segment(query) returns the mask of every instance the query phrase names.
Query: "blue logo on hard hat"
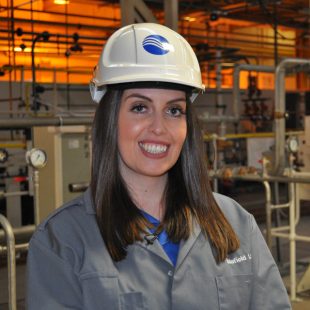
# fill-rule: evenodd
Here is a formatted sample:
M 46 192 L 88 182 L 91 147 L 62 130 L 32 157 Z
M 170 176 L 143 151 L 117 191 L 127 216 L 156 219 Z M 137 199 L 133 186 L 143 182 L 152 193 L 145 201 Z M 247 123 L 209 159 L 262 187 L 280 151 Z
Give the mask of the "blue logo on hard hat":
M 144 49 L 148 52 L 155 55 L 163 55 L 168 53 L 172 48 L 172 47 L 168 41 L 163 37 L 159 35 L 149 35 L 144 39 L 142 44 Z

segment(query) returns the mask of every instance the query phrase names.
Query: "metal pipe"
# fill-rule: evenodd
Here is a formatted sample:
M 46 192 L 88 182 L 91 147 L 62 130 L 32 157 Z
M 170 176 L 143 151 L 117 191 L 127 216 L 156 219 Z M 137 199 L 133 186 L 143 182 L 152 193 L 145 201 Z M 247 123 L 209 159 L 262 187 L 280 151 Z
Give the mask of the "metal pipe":
M 78 29 L 81 25 L 82 24 L 77 23 L 69 23 L 50 21 L 44 20 L 35 19 L 31 20 L 36 24 L 58 26 L 64 27 L 67 25 L 76 29 Z M 83 24 L 83 28 L 86 29 L 91 29 L 107 31 L 113 31 L 117 28 L 116 27 L 104 26 L 100 26 L 87 24 Z M 28 23 L 32 21 L 29 19 L 21 18 L 15 18 L 15 22 L 18 23 Z M 6 22 L 11 20 L 9 19 L 11 18 L 4 17 L 0 17 L 0 21 Z
M 266 241 L 268 246 L 271 251 L 272 248 L 272 238 L 271 234 L 272 224 L 272 218 L 271 199 L 271 191 L 269 182 L 265 181 L 264 180 L 263 184 L 265 188 L 266 202 L 265 201 L 266 215 Z
M 53 75 L 53 98 L 54 96 L 53 104 L 53 108 L 52 110 L 54 115 L 55 115 L 58 107 L 58 97 L 57 93 L 58 95 L 57 89 L 58 91 L 57 86 L 57 71 L 55 69 L 57 68 L 54 68 Z
M 9 197 L 20 196 L 29 195 L 29 192 L 28 191 L 24 191 L 10 192 L 1 192 L 0 190 L 0 197 Z
M 289 239 L 290 238 L 290 234 L 288 232 L 287 234 L 279 232 L 272 232 L 272 236 L 276 236 L 277 237 Z M 310 237 L 305 236 L 295 235 L 295 241 L 310 242 Z M 295 293 L 295 301 L 296 299 L 296 291 Z M 296 284 L 296 281 L 292 281 L 295 282 Z M 294 300 L 293 298 L 292 300 Z M 296 261 L 295 262 L 296 264 Z M 291 262 L 290 263 L 291 265 Z M 295 275 L 296 277 L 296 274 Z
M 296 185 L 295 188 L 296 212 L 295 218 L 296 216 L 295 224 L 296 226 L 299 222 L 300 218 L 300 187 Z M 310 179 L 310 173 L 308 172 L 296 172 L 294 169 L 292 172 L 292 175 L 301 175 L 305 177 L 309 177 Z
M 80 14 L 76 14 L 68 13 L 68 17 L 77 17 L 89 19 L 89 18 L 93 19 L 114 21 L 120 22 L 120 19 L 119 19 L 115 17 L 112 18 L 108 17 L 103 17 L 89 16 Z M 62 12 L 49 11 L 45 10 L 44 11 L 40 10 L 37 10 L 33 9 L 32 12 L 38 13 L 42 14 L 42 13 L 54 15 L 59 15 L 63 16 Z M 242 33 L 234 32 L 234 35 L 238 35 L 244 37 L 246 36 L 249 37 L 257 38 L 257 35 L 252 34 L 248 33 Z M 15 11 L 23 11 L 30 12 L 30 10 L 26 8 L 20 8 L 16 6 L 14 8 Z M 223 31 L 216 29 L 216 33 L 219 34 L 219 33 L 231 35 L 229 34 L 232 34 L 226 31 Z M 201 31 L 205 31 L 205 29 L 193 27 L 190 28 L 196 32 Z M 260 35 L 261 38 L 271 39 L 274 37 L 272 36 L 264 35 Z M 295 43 L 294 39 L 288 38 L 283 38 L 280 40 L 285 41 L 294 41 Z M 7 8 L 4 6 L 0 6 L 0 10 L 1 9 Z M 212 33 L 212 28 L 208 31 Z
M 208 34 L 210 34 L 213 32 L 216 34 L 214 35 L 223 34 L 228 36 L 231 35 L 231 32 L 227 31 L 220 30 L 216 27 L 212 28 L 211 26 L 208 30 Z M 242 38 L 247 37 L 253 37 L 255 41 L 256 39 L 257 41 L 257 34 L 237 32 L 233 31 L 234 36 L 241 36 Z M 200 28 L 194 27 L 191 26 L 191 30 L 195 32 L 195 33 L 200 32 L 205 32 L 205 26 L 204 28 Z M 274 37 L 270 35 L 267 35 L 264 34 L 260 35 L 260 38 L 268 40 L 270 43 L 270 39 L 273 39 Z M 282 38 L 281 41 L 292 41 L 292 45 L 293 44 L 295 43 L 295 39 L 284 37 L 286 38 Z
M 207 37 L 208 42 L 213 41 L 215 41 L 217 45 L 221 46 L 221 41 L 226 42 L 226 44 L 229 42 L 233 42 L 239 44 L 245 44 L 256 45 L 260 47 L 261 47 L 261 42 L 256 40 L 246 40 L 236 39 L 228 37 L 220 37 L 216 35 L 211 36 L 211 35 Z M 183 35 L 186 39 L 190 36 L 191 39 L 206 40 L 206 36 L 204 35 L 196 35 L 183 33 Z M 279 47 L 293 48 L 296 46 L 293 44 L 286 44 L 280 43 L 282 44 L 278 44 Z M 265 43 L 264 41 L 264 45 L 269 46 L 271 47 L 269 48 L 273 48 L 274 43 L 266 41 Z M 300 46 L 299 44 L 298 48 L 302 48 L 301 44 Z
M 15 244 L 15 252 L 27 252 L 29 247 L 29 243 L 26 243 L 22 244 Z M 0 246 L 0 254 L 3 253 L 7 253 L 9 250 L 10 249 L 6 246 Z
M 36 226 L 38 226 L 40 223 L 40 217 L 39 198 L 39 172 L 37 169 L 33 169 L 33 180 L 34 198 L 34 221 Z
M 216 101 L 217 115 L 220 119 L 223 117 L 224 113 L 225 106 L 223 102 L 223 94 L 220 92 L 222 88 L 222 63 L 221 65 L 222 51 L 220 50 L 216 50 L 216 57 L 217 61 L 215 66 L 216 76 L 216 90 L 218 91 L 216 95 Z M 223 137 L 226 133 L 226 124 L 224 120 L 222 119 L 218 127 L 218 133 L 220 137 Z M 222 162 L 222 158 L 221 157 L 220 162 L 221 163 Z
M 285 230 L 289 230 L 290 228 L 290 226 L 279 226 L 281 227 L 276 227 L 272 228 L 272 231 L 276 231 L 276 232 Z
M 83 87 L 73 87 L 71 88 L 70 86 L 70 91 L 82 91 L 89 92 L 89 87 L 85 87 L 87 86 Z M 44 87 L 44 91 L 54 91 L 54 87 Z M 67 88 L 65 87 L 58 87 L 57 90 L 60 91 L 67 91 Z
M 178 32 L 178 28 L 179 12 L 179 5 L 177 0 L 164 0 L 164 7 L 165 25 L 168 27 Z
M 202 121 L 211 122 L 231 122 L 238 122 L 239 120 L 240 119 L 234 116 L 220 115 L 209 115 L 208 113 L 204 113 L 204 114 L 198 116 L 198 119 Z
M 13 231 L 12 227 L 7 219 L 1 213 L 0 215 L 0 223 L 4 230 L 6 237 L 7 249 L 7 253 L 8 275 L 8 281 L 9 303 L 9 310 L 15 310 L 17 309 L 16 304 L 16 277 L 15 244 L 15 240 Z
M 298 235 L 296 235 L 295 238 L 297 241 L 310 242 L 310 237 Z
M 35 226 L 33 225 L 28 225 L 26 226 L 25 226 L 13 228 L 13 232 L 16 239 L 26 237 L 28 237 L 32 235 L 35 229 Z M 3 242 L 5 235 L 5 233 L 3 229 L 0 229 L 0 242 Z
M 272 217 L 271 198 L 271 188 L 269 182 L 265 181 L 264 180 L 263 184 L 265 188 L 265 192 L 266 200 L 265 204 L 266 212 L 266 238 L 267 244 L 270 250 L 272 249 L 272 238 L 271 234 L 272 224 Z M 263 172 L 263 177 L 267 177 L 268 176 L 267 171 L 267 163 L 269 162 L 264 156 L 262 160 Z
M 16 141 L 10 142 L 4 141 L 0 143 L 0 148 L 26 148 L 27 144 L 23 142 L 17 142 L 19 141 L 15 142 Z
M 214 134 L 212 136 L 212 141 L 214 156 L 213 167 L 214 171 L 217 171 L 218 167 L 218 160 L 217 143 L 217 136 L 218 135 Z M 218 192 L 218 180 L 219 179 L 215 178 L 213 180 L 213 190 L 214 192 Z
M 296 237 L 295 216 L 295 203 L 294 188 L 294 184 L 290 182 L 289 187 L 289 199 L 291 203 L 289 210 L 289 223 L 290 229 L 289 233 L 290 253 L 290 297 L 292 301 L 296 300 Z
M 275 1 L 273 4 L 273 12 L 274 30 L 274 62 L 275 68 L 278 64 L 278 29 L 278 23 L 277 8 L 277 4 Z
M 20 119 L 1 119 L 0 126 L 0 128 L 30 128 L 36 126 L 55 126 L 78 125 L 92 125 L 93 121 L 93 117 L 64 117 L 44 118 L 34 117 L 36 118 Z
M 273 232 L 272 231 L 272 236 L 276 237 L 289 239 L 289 235 L 290 237 L 289 233 L 285 234 L 287 233 Z
M 297 184 L 294 184 L 295 196 L 296 211 L 295 218 L 295 224 L 296 226 L 299 222 L 300 218 L 300 194 L 299 196 L 300 192 L 299 187 Z
M 0 111 L 0 115 L 23 115 L 25 114 L 32 115 L 34 114 L 33 111 L 24 111 L 26 110 L 20 111 L 13 111 L 3 110 L 5 111 Z
M 289 204 L 286 204 L 286 206 L 282 205 L 280 205 L 279 188 L 279 184 L 278 182 L 274 182 L 274 201 L 276 205 L 275 205 L 273 209 L 276 209 L 275 219 L 275 223 L 276 227 L 279 227 L 280 225 L 280 218 L 279 209 L 283 207 L 289 207 Z M 280 261 L 281 263 L 281 253 L 280 242 L 279 238 L 276 238 L 276 250 L 279 263 Z
M 9 102 L 7 101 L 11 102 L 16 101 L 20 101 L 21 99 L 21 97 L 15 97 L 13 98 L 2 98 L 1 97 L 0 102 Z
M 223 137 L 220 138 L 222 139 L 233 139 L 252 138 L 263 138 L 274 137 L 274 132 L 260 132 L 256 133 L 250 133 L 232 134 L 227 134 Z M 286 136 L 290 136 L 292 135 L 294 136 L 299 135 L 304 135 L 304 132 L 302 131 L 294 132 L 286 132 L 285 134 Z M 204 139 L 207 140 L 211 138 L 211 135 L 206 134 L 205 136 L 204 134 Z M 310 173 L 309 176 L 310 178 Z
M 10 31 L 11 31 L 12 48 L 13 56 L 13 63 L 14 67 L 16 64 L 15 41 L 15 30 L 14 32 L 15 26 L 14 8 L 14 0 L 10 0 L 10 9 L 11 13 L 10 15 L 11 21 L 10 25 L 11 27 Z M 14 71 L 14 81 L 16 81 L 16 71 Z
M 95 15 L 90 16 L 79 14 L 74 14 L 70 13 L 69 15 L 68 13 L 68 17 L 77 17 L 91 19 L 95 20 L 95 19 L 104 21 L 108 20 L 109 21 L 116 21 L 120 22 L 120 19 L 116 18 L 117 17 L 110 18 L 112 17 L 101 17 L 93 16 Z M 44 9 L 44 10 L 45 11 L 32 9 L 32 12 L 43 14 L 56 15 L 64 16 L 62 12 L 51 11 L 48 11 Z M 15 6 L 14 9 L 16 11 L 23 11 L 30 12 L 30 9 L 24 8 L 19 8 Z M 6 8 L 8 7 L 2 6 L 0 6 L 0 9 Z
M 63 44 L 68 45 L 68 41 L 66 40 L 61 41 L 59 38 L 64 38 L 68 39 L 72 38 L 72 35 L 71 34 L 65 35 L 67 34 L 57 33 L 50 33 L 51 37 L 56 37 L 56 39 L 54 40 L 49 40 L 50 43 Z M 105 41 L 109 38 L 108 37 L 100 36 L 79 36 L 79 41 L 81 44 L 81 40 L 101 41 Z M 94 46 L 101 47 L 102 49 L 103 42 L 99 43 L 88 43 L 83 41 L 82 44 L 84 46 Z M 41 33 L 36 32 L 26 31 L 22 33 L 24 34 L 22 35 L 37 35 Z M 31 39 L 23 38 L 23 42 L 32 42 L 32 40 Z
M 67 72 L 70 74 L 85 74 L 89 75 L 91 73 L 91 69 L 87 68 L 84 69 L 86 70 L 81 70 L 84 68 L 80 67 L 77 67 L 81 69 L 69 69 L 69 71 L 66 67 L 62 68 L 53 68 L 43 67 L 41 66 L 36 68 L 36 71 L 46 71 L 48 72 L 56 70 L 58 72 Z M 11 69 L 17 69 L 21 68 L 20 64 L 15 66 L 11 65 L 10 68 Z M 24 66 L 24 70 L 32 70 L 32 67 L 30 66 Z
M 88 188 L 89 184 L 88 182 L 84 182 L 82 183 L 72 183 L 68 185 L 69 189 L 69 191 L 73 193 L 78 192 L 83 192 Z
M 274 67 L 268 66 L 263 66 L 244 64 L 240 64 L 242 65 L 237 65 L 234 67 L 233 78 L 233 113 L 236 118 L 240 118 L 239 106 L 239 102 L 241 102 L 240 93 L 240 71 L 244 71 L 267 72 L 272 73 L 274 72 Z
M 241 180 L 247 181 L 260 182 L 267 181 L 271 182 L 290 183 L 304 183 L 309 184 L 310 182 L 310 178 L 299 177 L 295 177 L 273 176 L 267 175 L 269 176 L 253 175 L 255 174 L 251 175 L 250 174 L 246 175 L 234 175 L 229 177 L 229 179 L 227 176 L 227 179 Z M 210 177 L 213 178 L 213 177 L 218 178 L 224 178 L 220 175 L 210 172 Z
M 221 40 L 227 44 L 227 41 L 239 44 L 257 45 L 262 44 L 257 42 L 257 40 L 243 40 L 232 38 L 218 37 L 218 35 L 214 35 L 212 36 L 208 36 L 208 41 L 215 41 L 217 45 L 221 44 Z M 109 31 L 113 31 L 117 29 L 117 26 L 113 27 L 106 27 L 87 24 L 83 24 L 83 28 L 90 28 L 98 30 Z M 301 45 L 291 44 L 285 44 L 281 43 L 277 45 L 282 48 L 287 48 L 296 50 L 297 49 L 309 50 L 309 48 Z M 67 23 L 57 23 L 48 21 L 38 20 L 33 20 L 33 21 L 41 24 L 58 26 L 65 27 Z M 194 39 L 199 40 L 207 38 L 203 35 L 195 35 L 191 34 L 190 37 L 192 41 Z M 15 18 L 15 22 L 28 23 L 32 20 L 26 19 Z M 68 26 L 76 29 L 81 25 L 75 24 L 68 24 Z M 271 47 L 273 47 L 275 43 L 266 41 L 264 44 Z M 88 39 L 92 40 L 92 37 L 87 36 L 83 36 L 82 39 L 88 40 Z M 4 17 L 0 17 L 0 21 L 6 21 L 9 19 Z M 1 29 L 0 32 L 8 32 L 4 29 Z M 188 37 L 188 34 L 184 33 L 183 34 L 184 37 Z M 65 35 L 59 33 L 59 36 L 64 37 Z M 99 39 L 106 40 L 106 36 Z M 33 35 L 39 34 L 37 32 L 33 32 Z M 31 34 L 31 32 L 25 32 L 25 34 Z M 57 34 L 53 34 L 53 36 L 57 36 Z M 191 29 L 194 30 L 194 28 Z
M 20 75 L 21 73 L 20 82 L 20 92 L 21 102 L 24 103 L 25 103 L 25 87 L 24 70 L 24 66 L 21 66 L 20 69 Z
M 281 61 L 275 70 L 275 109 L 274 113 L 275 123 L 274 129 L 275 135 L 275 157 L 274 174 L 280 174 L 285 165 L 285 108 L 285 68 L 291 65 L 295 66 L 300 65 L 310 64 L 310 60 L 293 58 L 288 58 Z
M 271 206 L 272 209 L 277 210 L 275 209 L 289 208 L 290 206 L 290 204 L 288 203 L 284 203 L 286 204 L 276 204 Z
M 31 55 L 32 75 L 32 97 L 33 99 L 32 106 L 35 112 L 36 113 L 39 108 L 38 103 L 38 97 L 36 87 L 36 75 L 35 56 L 35 51 L 34 51 L 36 43 L 40 41 L 40 40 L 46 42 L 49 40 L 50 35 L 48 31 L 42 31 L 44 32 L 40 33 L 33 39 L 31 47 Z

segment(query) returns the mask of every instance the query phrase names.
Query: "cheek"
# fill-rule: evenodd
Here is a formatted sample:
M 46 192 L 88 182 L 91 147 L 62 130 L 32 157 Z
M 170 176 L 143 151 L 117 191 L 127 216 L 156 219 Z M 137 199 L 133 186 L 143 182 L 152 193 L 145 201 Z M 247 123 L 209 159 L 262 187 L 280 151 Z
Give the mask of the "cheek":
M 126 144 L 131 142 L 135 143 L 138 136 L 141 131 L 141 124 L 136 121 L 129 118 L 122 118 L 119 120 L 118 129 L 118 143 L 120 148 Z
M 183 125 L 182 123 L 182 127 L 181 125 L 178 131 L 178 136 L 177 134 L 176 139 L 180 145 L 180 147 L 181 149 L 185 141 L 187 134 L 187 126 L 185 121 Z

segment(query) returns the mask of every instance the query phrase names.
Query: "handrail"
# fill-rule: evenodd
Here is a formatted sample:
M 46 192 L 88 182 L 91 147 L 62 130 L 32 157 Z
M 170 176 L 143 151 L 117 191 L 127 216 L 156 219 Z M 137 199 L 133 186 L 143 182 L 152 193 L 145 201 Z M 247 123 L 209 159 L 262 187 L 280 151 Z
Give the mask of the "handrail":
M 310 60 L 305 59 L 291 58 L 286 58 L 279 63 L 275 70 L 275 108 L 274 112 L 275 124 L 274 128 L 275 138 L 275 158 L 274 171 L 276 174 L 280 174 L 285 165 L 285 114 L 286 110 L 285 103 L 285 69 L 290 66 L 295 67 L 301 65 L 310 65 Z
M 0 215 L 0 223 L 3 228 L 6 235 L 7 249 L 7 253 L 8 275 L 8 281 L 9 303 L 9 310 L 15 310 L 17 309 L 16 304 L 16 263 L 15 258 L 16 260 L 15 253 L 15 239 L 12 227 L 6 217 L 4 217 L 1 213 Z

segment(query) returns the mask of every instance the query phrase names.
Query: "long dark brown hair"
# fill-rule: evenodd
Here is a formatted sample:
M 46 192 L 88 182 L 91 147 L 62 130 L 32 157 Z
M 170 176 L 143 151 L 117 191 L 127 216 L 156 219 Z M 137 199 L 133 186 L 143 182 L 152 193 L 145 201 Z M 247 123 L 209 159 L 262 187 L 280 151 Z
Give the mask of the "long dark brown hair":
M 218 262 L 224 261 L 228 254 L 239 248 L 239 241 L 234 231 L 217 204 L 212 193 L 207 170 L 202 134 L 192 109 L 192 105 L 187 98 L 186 118 L 187 122 L 187 135 L 179 158 L 175 165 L 168 171 L 168 180 L 165 192 L 165 214 L 160 227 L 165 229 L 170 239 L 175 242 L 188 238 L 191 232 L 191 226 L 193 216 L 201 227 L 202 231 L 210 241 L 216 253 Z M 119 171 L 117 138 L 118 134 L 118 116 L 123 89 L 112 88 L 107 90 L 97 109 L 94 120 L 92 141 L 93 145 L 93 152 L 91 182 L 91 192 L 96 211 L 97 221 L 104 241 L 113 260 L 118 261 L 124 259 L 127 253 L 126 249 L 128 245 L 132 244 L 136 241 L 141 240 L 148 224 L 130 196 L 128 189 Z

